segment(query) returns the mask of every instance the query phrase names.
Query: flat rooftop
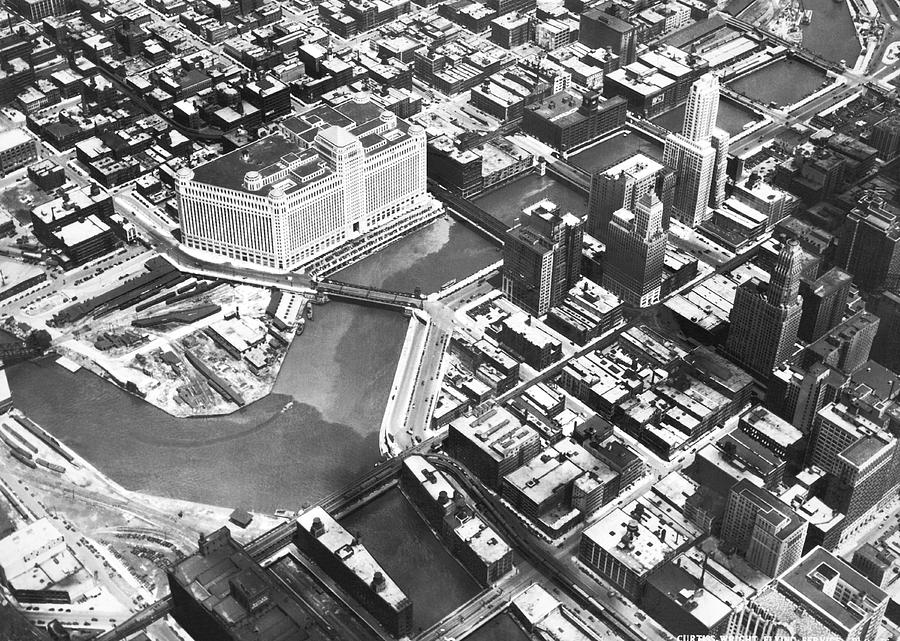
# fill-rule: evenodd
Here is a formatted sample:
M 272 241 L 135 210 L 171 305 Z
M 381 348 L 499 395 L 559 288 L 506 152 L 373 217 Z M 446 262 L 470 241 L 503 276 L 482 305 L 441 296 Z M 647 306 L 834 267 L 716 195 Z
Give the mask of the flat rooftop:
M 226 536 L 229 543 L 215 552 L 205 555 L 198 553 L 183 560 L 171 572 L 172 576 L 193 598 L 198 606 L 209 612 L 239 641 L 301 641 L 309 637 L 306 631 L 309 621 L 304 610 L 280 588 L 278 583 L 245 552 L 243 548 L 233 541 L 228 533 L 220 531 L 209 536 Z M 262 602 L 263 598 L 273 606 L 255 615 L 248 611 L 240 601 Z
M 305 185 L 329 175 L 331 171 L 313 144 L 317 139 L 327 146 L 340 147 L 360 142 L 366 155 L 381 154 L 388 148 L 408 139 L 409 125 L 386 110 L 362 92 L 338 105 L 319 105 L 303 113 L 289 117 L 280 123 L 284 133 L 275 133 L 216 158 L 194 169 L 194 181 L 220 187 L 264 195 L 276 187 L 288 194 Z M 256 192 L 246 188 L 244 182 L 247 172 L 259 172 L 264 187 Z M 394 123 L 383 131 L 385 123 Z
M 510 546 L 489 526 L 478 515 L 472 515 L 453 531 L 463 541 L 467 543 L 471 551 L 475 553 L 481 560 L 488 564 L 495 563 L 511 552 Z
M 17 128 L 3 131 L 0 131 L 0 150 L 6 150 L 17 146 L 35 142 L 34 138 L 28 135 L 25 130 Z
M 71 247 L 96 237 L 110 229 L 108 225 L 93 214 L 82 220 L 77 220 L 69 223 L 58 230 L 57 235 L 66 246 Z
M 756 406 L 745 413 L 740 417 L 739 425 L 743 428 L 747 427 L 757 431 L 781 447 L 787 448 L 803 438 L 803 434 L 799 430 L 762 406 Z
M 821 547 L 816 547 L 779 579 L 779 588 L 791 598 L 830 621 L 836 629 L 849 631 L 860 622 L 864 613 L 872 612 L 887 601 L 888 595 L 843 561 Z
M 452 427 L 460 432 L 496 461 L 502 461 L 518 452 L 523 445 L 538 441 L 538 435 L 531 427 L 524 425 L 504 407 L 496 407 L 479 417 L 465 416 L 455 420 L 451 423 Z
M 662 563 L 679 547 L 685 543 L 685 535 L 692 536 L 696 534 L 692 526 L 683 522 L 684 528 L 676 526 L 675 522 L 667 515 L 665 519 L 662 514 L 648 502 L 640 499 L 625 506 L 631 511 L 627 512 L 622 508 L 616 508 L 605 517 L 585 530 L 582 536 L 604 550 L 638 576 L 643 576 Z
M 644 180 L 654 175 L 663 169 L 663 166 L 657 161 L 649 157 L 642 153 L 637 153 L 628 157 L 604 170 L 603 174 L 609 176 L 614 176 L 627 175 L 638 181 Z
M 410 471 L 416 479 L 429 494 L 434 501 L 438 501 L 440 496 L 441 492 L 445 492 L 448 499 L 452 500 L 456 494 L 455 488 L 447 479 L 444 474 L 438 471 L 430 463 L 420 456 L 411 456 L 404 459 L 404 467 Z
M 406 606 L 409 600 L 403 592 L 362 544 L 327 513 L 323 508 L 317 506 L 301 514 L 297 519 L 300 526 L 308 532 L 312 529 L 313 521 L 318 517 L 325 529 L 316 539 L 336 557 L 365 584 L 372 585 L 376 571 L 384 577 L 384 587 L 376 593 L 384 602 L 395 610 L 399 610 Z
M 696 578 L 674 563 L 667 563 L 654 572 L 648 579 L 648 583 L 664 594 L 673 602 L 682 608 L 686 616 L 693 618 L 706 628 L 710 630 L 731 614 L 732 609 L 710 591 L 699 585 Z

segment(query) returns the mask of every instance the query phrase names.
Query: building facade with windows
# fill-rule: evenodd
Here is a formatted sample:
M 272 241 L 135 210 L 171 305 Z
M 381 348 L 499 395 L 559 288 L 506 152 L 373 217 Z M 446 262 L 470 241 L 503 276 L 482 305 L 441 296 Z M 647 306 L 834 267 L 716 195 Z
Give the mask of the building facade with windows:
M 282 130 L 191 170 L 182 168 L 177 175 L 178 204 L 185 244 L 190 248 L 208 251 L 241 261 L 277 269 L 293 269 L 309 263 L 348 242 L 375 232 L 396 236 L 434 210 L 426 189 L 426 139 L 423 127 L 406 123 L 362 95 L 335 107 L 324 105 L 282 123 Z
M 0 132 L 0 177 L 21 168 L 37 160 L 37 145 L 35 140 L 21 128 Z

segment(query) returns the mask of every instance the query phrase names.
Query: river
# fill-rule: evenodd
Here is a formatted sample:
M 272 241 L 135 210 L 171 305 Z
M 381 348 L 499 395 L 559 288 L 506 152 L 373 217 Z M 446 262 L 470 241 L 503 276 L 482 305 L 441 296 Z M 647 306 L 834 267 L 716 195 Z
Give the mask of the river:
M 802 43 L 804 47 L 825 58 L 834 62 L 845 60 L 849 67 L 853 67 L 861 50 L 852 19 L 846 0 L 804 0 L 805 9 L 813 10 L 810 25 L 802 25 L 803 39 Z
M 398 489 L 393 489 L 345 517 L 341 523 L 348 531 L 358 536 L 362 543 L 397 584 L 413 601 L 414 626 L 416 630 L 428 627 L 477 594 L 480 588 L 477 583 L 456 559 L 452 557 L 404 495 Z
M 7 370 L 16 405 L 116 481 L 129 489 L 200 502 L 265 511 L 281 508 L 298 509 L 348 485 L 380 460 L 377 435 L 408 321 L 398 312 L 336 302 L 314 307 L 315 318 L 289 349 L 271 395 L 229 416 L 179 420 L 127 393 L 87 371 L 71 374 L 50 360 L 16 365 Z M 500 259 L 497 248 L 471 229 L 448 218 L 441 218 L 375 255 L 338 273 L 337 277 L 365 284 L 407 290 L 419 286 L 428 293 L 450 279 L 464 277 Z
M 231 415 L 213 418 L 177 419 L 84 370 L 72 374 L 48 359 L 35 363 L 22 363 L 7 370 L 15 405 L 115 480 L 129 489 L 205 503 L 270 511 L 279 508 L 296 509 L 346 485 L 373 466 L 379 458 L 377 431 L 405 332 L 405 320 L 399 313 L 331 303 L 316 308 L 316 318 L 292 345 L 272 394 Z
M 589 172 L 605 169 L 637 153 L 642 153 L 655 160 L 661 160 L 663 156 L 663 144 L 632 130 L 624 130 L 570 157 L 570 162 Z
M 798 59 L 790 58 L 782 58 L 735 80 L 728 83 L 729 87 L 735 91 L 766 104 L 773 102 L 780 106 L 787 106 L 795 103 L 814 92 L 821 87 L 826 78 L 825 72 Z

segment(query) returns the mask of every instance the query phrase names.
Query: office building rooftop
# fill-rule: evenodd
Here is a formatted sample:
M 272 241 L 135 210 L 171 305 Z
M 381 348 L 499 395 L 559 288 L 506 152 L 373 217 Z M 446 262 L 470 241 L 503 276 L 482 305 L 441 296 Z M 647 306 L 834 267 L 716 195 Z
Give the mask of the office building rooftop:
M 865 617 L 885 605 L 889 596 L 843 561 L 821 547 L 817 547 L 812 550 L 779 579 L 779 588 L 790 598 L 799 603 L 818 617 L 825 619 L 831 628 L 844 631 L 844 637 Z
M 538 439 L 537 433 L 530 427 L 522 424 L 519 420 L 506 409 L 502 407 L 495 407 L 480 416 L 466 416 L 458 418 L 451 423 L 452 427 L 464 435 L 492 458 L 497 461 L 502 461 L 518 452 L 521 447 Z
M 755 406 L 743 414 L 740 418 L 739 425 L 746 431 L 755 431 L 762 435 L 765 439 L 769 440 L 783 448 L 789 447 L 803 438 L 802 433 L 793 426 L 762 406 Z

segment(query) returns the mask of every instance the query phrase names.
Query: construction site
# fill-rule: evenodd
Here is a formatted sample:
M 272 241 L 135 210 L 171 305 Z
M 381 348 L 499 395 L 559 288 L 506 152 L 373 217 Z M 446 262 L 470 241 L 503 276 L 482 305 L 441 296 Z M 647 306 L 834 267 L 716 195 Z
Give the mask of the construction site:
M 311 316 L 306 297 L 261 287 L 194 277 L 177 270 L 163 258 L 143 258 L 119 263 L 76 280 L 69 296 L 56 293 L 33 298 L 12 311 L 13 319 L 50 332 L 55 350 L 65 357 L 68 368 L 85 367 L 176 417 L 228 414 L 270 393 L 289 345 Z

